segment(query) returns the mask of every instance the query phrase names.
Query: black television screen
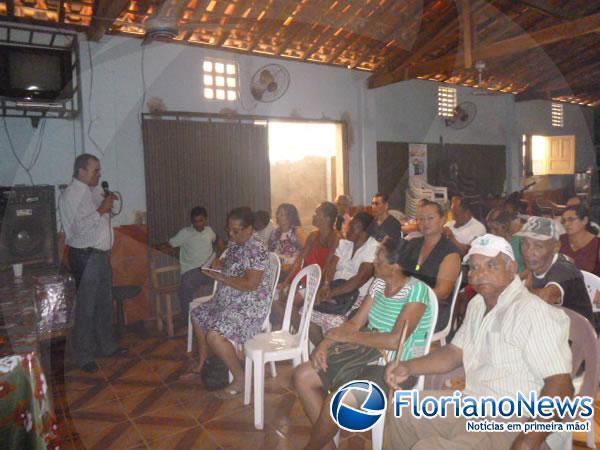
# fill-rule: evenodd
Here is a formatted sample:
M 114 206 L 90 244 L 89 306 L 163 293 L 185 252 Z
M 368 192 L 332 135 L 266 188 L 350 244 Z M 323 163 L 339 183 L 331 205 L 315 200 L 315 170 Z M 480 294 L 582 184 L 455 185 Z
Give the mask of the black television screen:
M 36 100 L 57 100 L 72 97 L 72 83 L 71 52 L 66 50 L 4 46 L 0 46 L 0 96 L 13 99 Z

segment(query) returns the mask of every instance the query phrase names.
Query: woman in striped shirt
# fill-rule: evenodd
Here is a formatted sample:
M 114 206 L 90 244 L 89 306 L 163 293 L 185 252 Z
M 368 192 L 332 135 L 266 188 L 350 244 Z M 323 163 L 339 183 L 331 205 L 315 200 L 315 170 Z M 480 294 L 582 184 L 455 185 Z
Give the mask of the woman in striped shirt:
M 305 411 L 313 425 L 310 441 L 306 448 L 321 448 L 330 442 L 338 429 L 331 419 L 329 412 L 331 397 L 339 386 L 356 379 L 369 379 L 378 383 L 380 387 L 387 388 L 383 378 L 384 366 L 369 365 L 379 360 L 383 351 L 397 349 L 404 321 L 408 321 L 408 336 L 400 360 L 406 360 L 422 355 L 427 335 L 432 332 L 432 307 L 427 286 L 422 282 L 408 275 L 404 269 L 408 263 L 409 254 L 407 242 L 401 239 L 387 239 L 380 245 L 374 264 L 376 278 L 369 292 L 354 317 L 340 326 L 329 331 L 310 357 L 311 361 L 301 365 L 294 371 L 294 383 Z

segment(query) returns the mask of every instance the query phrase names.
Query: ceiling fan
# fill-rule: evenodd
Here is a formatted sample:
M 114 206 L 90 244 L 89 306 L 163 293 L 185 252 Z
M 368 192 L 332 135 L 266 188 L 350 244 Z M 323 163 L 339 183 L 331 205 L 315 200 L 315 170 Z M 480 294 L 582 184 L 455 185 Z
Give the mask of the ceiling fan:
M 498 93 L 489 89 L 486 82 L 483 77 L 483 73 L 486 68 L 486 63 L 480 59 L 475 62 L 475 68 L 478 73 L 478 79 L 476 87 L 473 87 L 472 92 L 471 90 L 471 95 L 476 96 L 493 96 L 498 94 Z

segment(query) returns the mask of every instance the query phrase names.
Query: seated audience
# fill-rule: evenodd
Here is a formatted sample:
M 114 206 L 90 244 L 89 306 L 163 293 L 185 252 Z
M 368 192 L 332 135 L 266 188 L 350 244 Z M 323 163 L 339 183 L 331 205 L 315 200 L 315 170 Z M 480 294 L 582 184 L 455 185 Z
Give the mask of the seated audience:
M 520 228 L 520 221 L 516 215 L 512 210 L 501 208 L 493 208 L 488 214 L 486 218 L 486 223 L 489 233 L 503 238 L 511 243 L 518 268 L 518 273 L 525 271 L 525 264 L 521 252 L 521 236 L 515 235 L 515 234 Z
M 390 387 L 397 390 L 407 377 L 425 374 L 444 374 L 460 366 L 464 366 L 466 385 L 463 394 L 477 397 L 492 396 L 498 399 L 504 396 L 514 398 L 518 391 L 527 394 L 532 391 L 562 398 L 573 396 L 574 389 L 571 378 L 571 352 L 568 341 L 570 326 L 569 317 L 560 309 L 550 307 L 528 291 L 516 275 L 516 265 L 511 245 L 502 238 L 487 234 L 473 241 L 468 255 L 469 271 L 469 283 L 473 285 L 478 293 L 469 305 L 465 320 L 450 344 L 419 358 L 388 365 L 385 376 Z M 504 432 L 468 432 L 465 427 L 467 418 L 451 416 L 422 419 L 406 412 L 400 419 L 388 414 L 385 426 L 384 448 L 411 449 L 541 449 L 545 441 L 552 449 L 562 449 L 571 437 L 567 432 L 553 434 L 537 432 L 524 433 Z M 421 398 L 431 395 L 439 397 L 440 391 L 426 391 L 421 393 Z M 560 420 L 560 418 L 541 419 L 535 420 Z M 526 420 L 514 417 L 513 421 Z
M 191 374 L 200 373 L 208 355 L 209 349 L 224 361 L 233 375 L 233 381 L 222 393 L 224 397 L 236 395 L 244 389 L 244 373 L 232 342 L 242 344 L 259 333 L 268 314 L 271 302 L 270 279 L 273 275 L 269 269 L 269 260 L 267 251 L 263 243 L 256 238 L 253 227 L 254 216 L 250 208 L 234 208 L 229 213 L 227 219 L 230 242 L 221 259 L 215 261 L 213 266 L 221 272 L 205 271 L 205 274 L 218 282 L 217 291 L 211 300 L 191 310 L 193 327 L 198 341 L 199 353 L 198 365 L 191 367 Z
M 600 239 L 596 236 L 595 231 L 591 226 L 588 210 L 584 205 L 580 205 L 567 207 L 562 216 L 562 221 L 567 233 L 560 236 L 560 253 L 564 254 L 572 259 L 577 267 L 581 270 L 600 275 Z
M 443 329 L 447 324 L 450 317 L 450 310 L 453 290 L 461 269 L 461 262 L 460 253 L 456 246 L 443 235 L 445 216 L 444 211 L 441 205 L 432 201 L 425 201 L 421 207 L 417 217 L 419 229 L 423 236 L 411 240 L 409 245 L 410 251 L 410 264 L 406 269 L 415 277 L 429 285 L 434 291 L 438 299 L 438 317 L 435 332 Z
M 578 196 L 573 196 L 568 199 L 566 203 L 566 206 L 577 206 L 583 204 L 581 198 Z M 600 233 L 600 225 L 593 221 L 592 222 L 590 217 L 590 225 L 595 231 L 589 230 L 594 234 L 599 235 Z
M 255 219 L 255 232 L 258 239 L 266 245 L 267 245 L 272 232 L 275 228 L 268 211 L 260 210 L 254 213 Z
M 338 430 L 330 415 L 330 403 L 332 394 L 344 383 L 357 379 L 370 379 L 382 386 L 384 366 L 367 365 L 377 361 L 382 357 L 381 350 L 397 350 L 403 326 L 407 321 L 407 338 L 401 357 L 404 361 L 423 353 L 423 347 L 432 324 L 432 312 L 429 302 L 428 288 L 424 283 L 406 274 L 405 268 L 408 263 L 408 244 L 403 239 L 387 239 L 380 246 L 374 263 L 376 276 L 369 293 L 354 316 L 340 326 L 330 330 L 311 356 L 311 361 L 302 364 L 295 369 L 293 377 L 294 384 L 305 412 L 313 425 L 309 443 L 306 448 L 321 448 L 329 443 Z
M 346 319 L 347 315 L 358 307 L 367 293 L 371 283 L 374 270 L 373 263 L 379 243 L 367 234 L 366 230 L 373 219 L 367 212 L 361 212 L 352 217 L 346 239 L 341 239 L 333 256 L 327 266 L 322 276 L 322 285 L 318 292 L 314 310 L 311 319 L 311 341 L 316 345 L 322 338 L 322 334 L 342 324 Z M 353 304 L 349 304 L 347 310 L 340 313 L 333 313 L 323 312 L 331 309 L 322 306 L 331 306 L 331 302 L 335 302 L 336 297 L 347 305 L 354 298 Z
M 550 304 L 560 305 L 573 310 L 585 317 L 593 324 L 591 301 L 590 301 L 581 271 L 563 255 L 559 254 L 560 244 L 558 230 L 553 219 L 531 216 L 518 235 L 522 237 L 521 248 L 527 271 L 521 274 L 525 285 L 530 291 Z
M 372 210 L 374 215 L 374 219 L 369 227 L 368 231 L 369 235 L 375 238 L 378 242 L 382 242 L 385 238 L 391 238 L 395 239 L 401 237 L 401 226 L 399 221 L 389 214 L 389 210 L 388 195 L 383 193 L 376 193 L 372 200 Z
M 342 194 L 338 196 L 335 202 L 336 206 L 338 210 L 338 215 L 336 219 L 336 224 L 335 229 L 341 234 L 341 238 L 346 239 L 346 237 L 350 223 L 351 217 L 350 213 L 350 209 L 352 206 L 352 202 L 350 196 Z
M 181 278 L 178 293 L 178 297 L 182 313 L 187 314 L 190 302 L 195 298 L 198 290 L 204 285 L 212 284 L 212 280 L 199 270 L 204 266 L 209 266 L 215 256 L 216 234 L 208 224 L 207 210 L 200 206 L 192 209 L 190 213 L 191 225 L 182 229 L 168 241 L 171 247 L 180 247 L 180 253 L 179 257 Z
M 276 253 L 280 260 L 281 266 L 280 280 L 285 280 L 289 274 L 295 262 L 302 250 L 305 238 L 301 225 L 297 209 L 293 204 L 283 203 L 277 208 L 276 215 L 276 220 L 277 226 L 271 234 L 268 243 L 268 251 Z
M 282 324 L 288 292 L 291 284 L 295 276 L 302 268 L 314 264 L 318 264 L 323 272 L 329 259 L 337 247 L 339 236 L 334 227 L 337 216 L 337 209 L 333 203 L 329 202 L 322 202 L 316 209 L 313 217 L 312 224 L 318 229 L 310 233 L 301 252 L 297 257 L 286 278 L 278 287 L 278 299 L 273 304 L 271 316 L 271 321 L 276 330 Z M 303 296 L 297 295 L 294 304 L 298 308 L 303 302 Z M 293 324 L 300 318 L 296 307 L 291 319 Z
M 422 237 L 422 234 L 419 230 L 418 224 L 416 219 L 419 215 L 420 209 L 429 199 L 421 199 L 416 202 L 415 220 L 401 221 L 401 229 L 404 235 L 404 240 L 411 240 L 418 237 Z
M 473 212 L 470 203 L 464 198 L 460 196 L 454 196 L 451 201 L 451 209 L 454 219 L 446 223 L 444 233 L 446 237 L 452 241 L 460 251 L 462 255 L 466 254 L 469 248 L 470 243 L 476 238 L 486 233 L 485 226 L 473 217 Z

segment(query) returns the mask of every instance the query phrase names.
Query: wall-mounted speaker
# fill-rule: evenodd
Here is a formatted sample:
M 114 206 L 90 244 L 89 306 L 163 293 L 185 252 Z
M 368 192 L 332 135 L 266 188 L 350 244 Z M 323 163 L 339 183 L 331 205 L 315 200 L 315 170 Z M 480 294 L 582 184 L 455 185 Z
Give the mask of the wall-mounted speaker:
M 27 265 L 46 266 L 57 266 L 57 242 L 56 215 L 54 186 L 41 185 L 39 186 L 24 186 L 0 187 L 0 265 L 23 263 Z

